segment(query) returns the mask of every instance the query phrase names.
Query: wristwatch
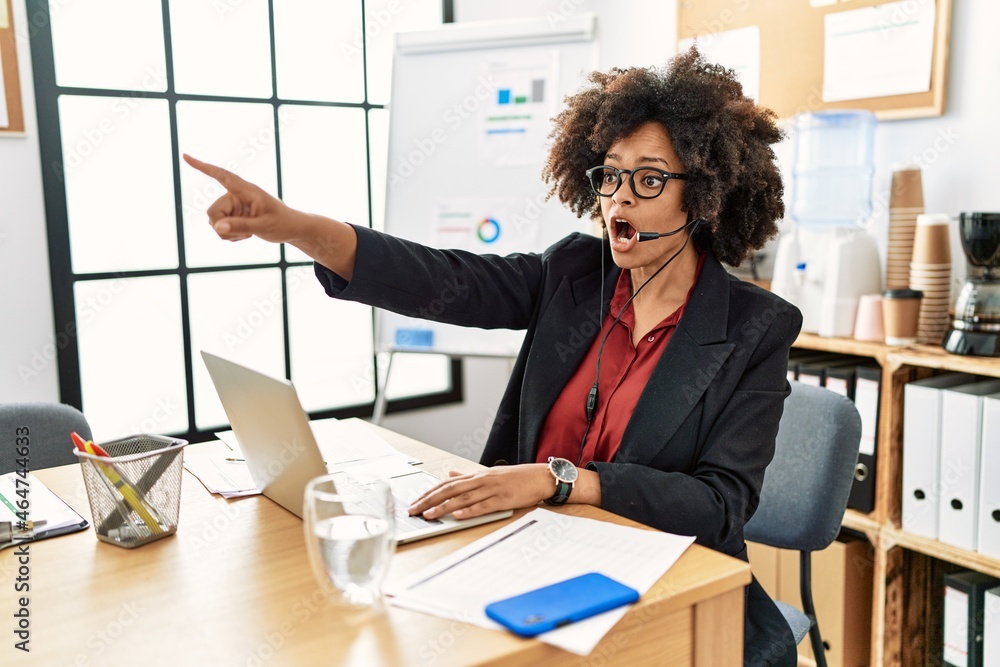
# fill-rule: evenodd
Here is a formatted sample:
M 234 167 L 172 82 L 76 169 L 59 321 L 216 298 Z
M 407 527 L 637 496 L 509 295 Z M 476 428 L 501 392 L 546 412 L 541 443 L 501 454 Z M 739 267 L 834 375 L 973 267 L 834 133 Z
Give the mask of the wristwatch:
M 578 471 L 575 465 L 570 461 L 564 458 L 554 457 L 549 457 L 548 462 L 549 470 L 555 479 L 556 485 L 556 492 L 544 502 L 551 505 L 563 505 L 568 499 L 574 484 L 578 477 Z

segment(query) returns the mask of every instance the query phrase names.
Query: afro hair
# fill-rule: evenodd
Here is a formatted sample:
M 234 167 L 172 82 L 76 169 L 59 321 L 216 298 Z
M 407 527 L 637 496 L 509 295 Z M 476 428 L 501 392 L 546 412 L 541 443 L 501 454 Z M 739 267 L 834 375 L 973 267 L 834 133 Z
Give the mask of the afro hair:
M 658 122 L 665 128 L 687 173 L 682 204 L 694 219 L 703 219 L 694 238 L 702 247 L 710 248 L 720 261 L 736 266 L 778 232 L 777 221 L 784 215 L 782 180 L 771 145 L 783 139 L 773 111 L 760 106 L 743 94 L 742 87 L 731 70 L 705 61 L 695 47 L 673 58 L 665 68 L 630 68 L 591 73 L 588 86 L 567 99 L 568 107 L 557 115 L 543 177 L 551 186 L 550 192 L 580 217 L 588 213 L 597 221 L 601 218 L 600 205 L 584 174 L 586 169 L 603 163 L 607 149 L 648 122 Z

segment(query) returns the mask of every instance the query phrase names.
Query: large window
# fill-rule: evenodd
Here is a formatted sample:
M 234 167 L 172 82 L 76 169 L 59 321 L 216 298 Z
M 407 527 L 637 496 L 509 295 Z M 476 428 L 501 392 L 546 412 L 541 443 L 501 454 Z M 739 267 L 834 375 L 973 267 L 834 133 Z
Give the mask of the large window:
M 233 244 L 219 240 L 207 224 L 206 209 L 224 190 L 180 161 L 182 152 L 224 166 L 296 207 L 359 224 L 382 227 L 392 35 L 397 31 L 430 27 L 442 23 L 441 0 L 28 0 L 63 401 L 83 407 L 99 438 L 144 432 L 181 434 L 196 441 L 227 422 L 198 352 L 204 349 L 294 382 L 305 407 L 315 416 L 370 415 L 375 389 L 376 360 L 371 308 L 328 299 L 315 279 L 309 259 L 295 249 L 253 239 Z M 459 399 L 457 364 L 434 354 L 393 361 L 390 410 Z

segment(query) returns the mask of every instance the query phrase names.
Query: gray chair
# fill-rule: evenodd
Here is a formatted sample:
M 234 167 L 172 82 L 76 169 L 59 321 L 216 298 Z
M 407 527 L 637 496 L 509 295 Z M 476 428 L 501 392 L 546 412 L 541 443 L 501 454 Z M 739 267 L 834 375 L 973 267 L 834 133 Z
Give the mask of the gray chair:
M 788 622 L 797 644 L 809 633 L 817 667 L 826 667 L 824 649 L 814 609 L 811 588 L 811 552 L 824 549 L 834 541 L 840 530 L 858 458 L 862 422 L 852 401 L 826 389 L 791 381 L 791 393 L 786 400 L 778 431 L 774 458 L 766 470 L 758 508 L 744 529 L 745 539 L 778 548 L 798 550 L 800 554 L 800 589 L 803 611 L 781 602 L 775 602 Z
M 86 439 L 92 439 L 91 429 L 84 415 L 74 407 L 60 403 L 40 402 L 21 402 L 17 403 L 0 403 L 0 474 L 21 468 L 17 454 L 17 437 L 24 432 L 18 429 L 27 429 L 28 446 L 27 469 L 34 470 L 68 464 L 77 462 L 70 435 L 74 431 Z

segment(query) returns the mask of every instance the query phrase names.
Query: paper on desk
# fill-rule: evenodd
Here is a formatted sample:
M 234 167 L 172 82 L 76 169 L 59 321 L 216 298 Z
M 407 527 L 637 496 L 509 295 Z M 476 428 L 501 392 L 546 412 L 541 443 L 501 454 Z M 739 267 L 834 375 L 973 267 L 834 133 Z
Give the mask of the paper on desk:
M 186 450 L 184 458 L 184 467 L 198 478 L 208 491 L 229 498 L 260 494 L 261 490 L 256 487 L 245 462 L 225 460 L 232 454 L 241 455 L 238 451 L 224 453 L 203 451 L 196 447 L 191 447 Z
M 504 629 L 485 615 L 484 608 L 489 603 L 589 572 L 600 572 L 645 594 L 693 542 L 694 538 L 618 525 L 591 519 L 569 516 L 537 508 L 518 520 L 410 575 L 390 584 L 386 589 L 392 604 L 493 629 Z M 540 640 L 579 655 L 587 655 L 625 614 L 628 608 L 621 608 L 539 635 Z
M 242 454 L 238 449 L 231 452 L 218 450 L 207 452 L 191 447 L 185 454 L 184 467 L 198 478 L 209 491 L 230 498 L 260 494 L 261 490 L 254 482 L 248 467 L 244 461 L 232 461 L 227 459 L 241 458 Z M 394 450 L 392 454 L 364 460 L 327 465 L 328 471 L 343 470 L 356 475 L 375 476 L 390 478 L 413 473 L 417 469 L 409 463 L 409 459 Z
M 410 463 L 420 463 L 417 459 L 402 454 L 382 438 L 363 422 L 342 421 L 334 418 L 309 421 L 312 432 L 323 457 L 328 466 L 349 462 L 366 460 L 391 455 L 404 456 Z M 215 433 L 233 452 L 233 457 L 242 457 L 240 446 L 232 430 Z

